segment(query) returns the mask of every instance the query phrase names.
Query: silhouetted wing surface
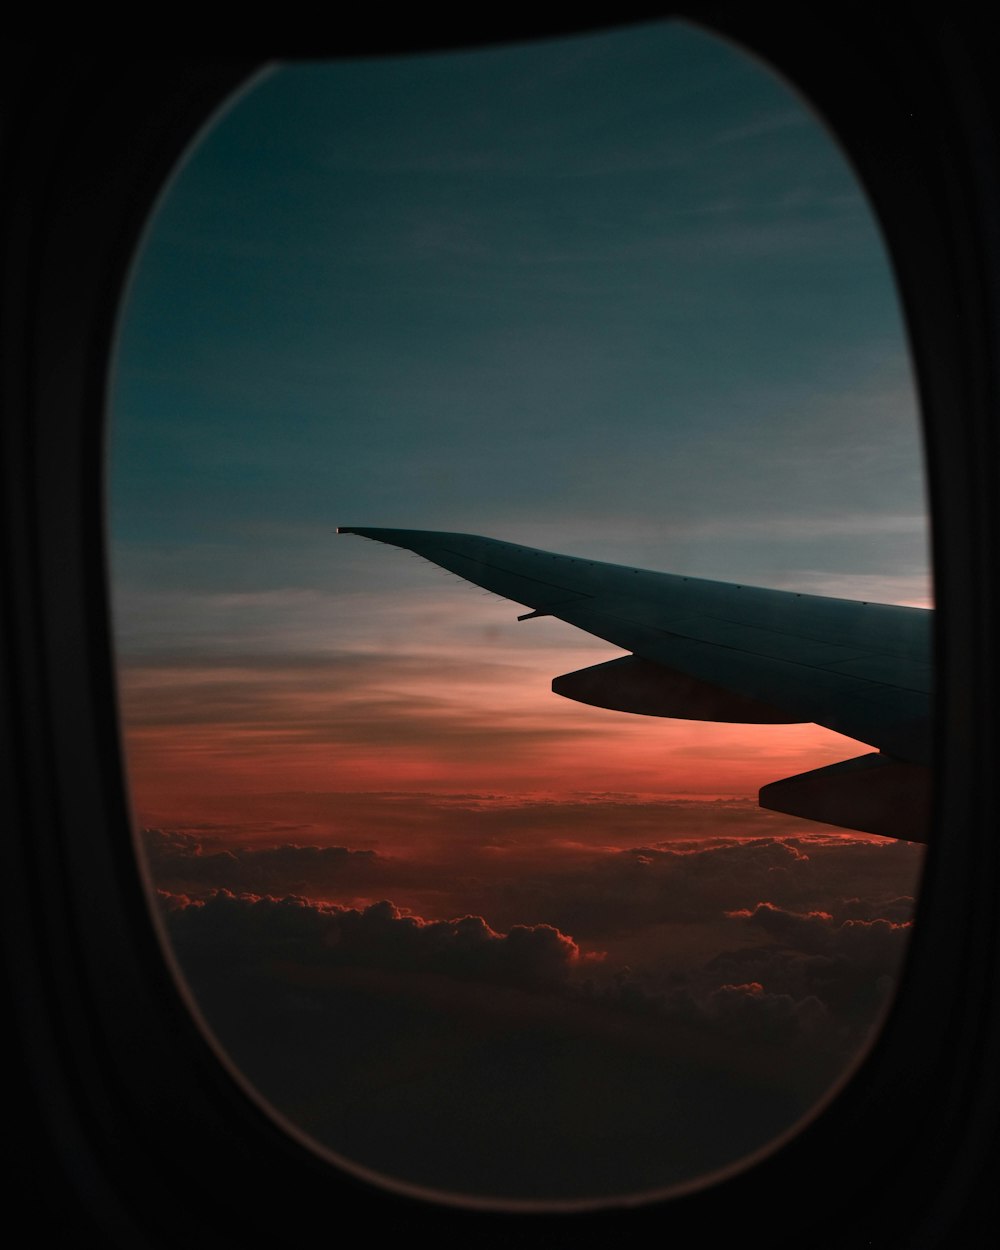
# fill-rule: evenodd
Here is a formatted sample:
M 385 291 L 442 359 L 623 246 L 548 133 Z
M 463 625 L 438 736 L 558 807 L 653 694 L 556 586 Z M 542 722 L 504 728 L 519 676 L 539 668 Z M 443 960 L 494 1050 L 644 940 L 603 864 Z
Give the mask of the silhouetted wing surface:
M 589 704 L 650 715 L 745 722 L 814 722 L 876 747 L 881 754 L 844 762 L 766 786 L 760 795 L 763 806 L 891 836 L 925 840 L 928 802 L 932 679 L 929 610 L 839 599 L 697 579 L 562 555 L 478 536 L 447 532 L 353 527 L 339 529 L 409 550 L 479 586 L 532 609 L 520 619 L 549 614 L 629 652 L 629 656 L 555 679 L 554 691 Z

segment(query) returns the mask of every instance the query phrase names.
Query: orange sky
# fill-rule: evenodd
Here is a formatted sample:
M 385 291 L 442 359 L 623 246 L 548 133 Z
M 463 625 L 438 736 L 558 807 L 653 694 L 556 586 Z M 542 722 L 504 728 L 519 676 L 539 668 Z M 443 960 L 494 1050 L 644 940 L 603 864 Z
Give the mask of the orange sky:
M 123 708 L 135 814 L 140 825 L 175 825 L 209 818 L 252 828 L 258 821 L 265 795 L 283 795 L 290 819 L 304 795 L 396 791 L 563 796 L 608 791 L 660 796 L 752 796 L 769 781 L 865 752 L 865 746 L 813 725 L 745 726 L 640 717 L 579 705 L 550 693 L 553 655 L 527 648 L 518 664 L 480 664 L 455 656 L 424 657 L 418 666 L 382 661 L 332 668 L 327 674 L 287 665 L 215 669 L 196 665 L 129 669 L 123 676 Z M 609 649 L 600 645 L 569 654 L 558 671 L 607 658 Z

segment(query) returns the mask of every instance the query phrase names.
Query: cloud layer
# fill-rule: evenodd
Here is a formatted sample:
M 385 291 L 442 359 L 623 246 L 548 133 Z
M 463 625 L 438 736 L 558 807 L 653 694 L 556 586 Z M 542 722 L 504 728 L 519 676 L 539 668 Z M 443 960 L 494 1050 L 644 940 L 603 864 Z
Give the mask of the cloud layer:
M 524 875 L 455 875 L 449 888 L 441 884 L 441 867 L 344 848 L 275 847 L 227 852 L 207 849 L 193 836 L 151 834 L 171 942 L 202 1010 L 221 1043 L 269 1102 L 336 1155 L 402 1181 L 445 1191 L 518 1198 L 585 1198 L 656 1189 L 723 1167 L 764 1146 L 806 1114 L 857 1056 L 891 997 L 909 927 L 918 849 L 837 836 L 693 839 L 622 849 L 570 848 L 562 872 L 557 859 Z M 385 900 L 352 906 L 315 897 L 350 896 L 395 881 L 447 909 L 431 920 Z M 293 876 L 314 897 L 276 896 Z

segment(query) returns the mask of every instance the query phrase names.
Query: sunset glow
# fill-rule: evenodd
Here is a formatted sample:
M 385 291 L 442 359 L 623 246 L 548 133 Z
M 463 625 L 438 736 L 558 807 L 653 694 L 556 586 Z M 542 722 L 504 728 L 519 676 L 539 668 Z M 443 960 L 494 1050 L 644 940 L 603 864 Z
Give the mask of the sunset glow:
M 587 790 L 663 796 L 717 798 L 755 794 L 765 782 L 863 752 L 860 745 L 814 725 L 749 726 L 639 718 L 567 702 L 543 689 L 532 698 L 535 674 L 522 668 L 487 680 L 449 683 L 447 663 L 435 672 L 400 678 L 389 665 L 385 674 L 365 673 L 371 687 L 356 685 L 346 697 L 337 689 L 304 691 L 294 686 L 301 674 L 193 670 L 130 674 L 123 702 L 130 726 L 128 749 L 138 819 L 144 824 L 196 821 L 209 806 L 229 823 L 253 829 L 267 795 L 279 795 L 288 817 L 313 794 L 367 791 L 511 793 L 567 797 Z M 197 699 L 205 720 L 185 720 L 183 709 Z M 211 691 L 218 701 L 216 720 L 206 702 Z M 334 831 L 319 826 L 311 834 L 324 840 Z

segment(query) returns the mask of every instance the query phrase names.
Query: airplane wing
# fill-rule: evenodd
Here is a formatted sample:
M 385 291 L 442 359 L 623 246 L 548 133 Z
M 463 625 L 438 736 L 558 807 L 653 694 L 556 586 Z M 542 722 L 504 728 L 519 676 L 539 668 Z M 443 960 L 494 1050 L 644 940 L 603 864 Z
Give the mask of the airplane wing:
M 555 678 L 554 692 L 591 705 L 648 715 L 746 723 L 814 722 L 877 748 L 875 752 L 769 784 L 759 792 L 763 807 L 849 828 L 907 840 L 926 841 L 929 826 L 931 735 L 931 611 L 711 581 L 561 555 L 479 536 L 423 530 L 341 527 L 337 532 L 355 534 L 409 550 L 479 586 L 529 608 L 520 621 L 550 614 L 632 654 Z

